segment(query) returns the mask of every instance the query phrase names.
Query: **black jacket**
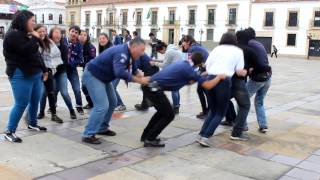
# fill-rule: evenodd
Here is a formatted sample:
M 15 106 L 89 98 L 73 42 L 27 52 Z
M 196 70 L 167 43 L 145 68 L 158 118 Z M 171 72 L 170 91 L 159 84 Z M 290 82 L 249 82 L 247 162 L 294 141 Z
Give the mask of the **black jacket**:
M 13 76 L 14 73 L 17 67 L 27 76 L 33 75 L 39 72 L 46 72 L 47 70 L 39 52 L 39 39 L 33 36 L 29 37 L 27 33 L 12 29 L 14 30 L 9 30 L 5 36 L 3 43 L 3 52 L 5 59 L 7 67 L 6 68 L 6 72 L 9 77 Z
M 57 45 L 61 53 L 61 57 L 63 62 L 63 64 L 62 64 L 57 67 L 57 71 L 56 75 L 66 72 L 66 67 L 68 63 L 68 47 L 63 43 L 59 43 L 61 44 Z

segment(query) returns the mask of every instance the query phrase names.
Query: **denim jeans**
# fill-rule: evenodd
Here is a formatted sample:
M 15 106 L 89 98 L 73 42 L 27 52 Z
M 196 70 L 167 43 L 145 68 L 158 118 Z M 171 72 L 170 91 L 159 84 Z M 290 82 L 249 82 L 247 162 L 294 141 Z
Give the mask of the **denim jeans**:
M 238 105 L 238 112 L 236 117 L 235 117 L 233 130 L 232 133 L 233 136 L 240 136 L 242 133 L 244 125 L 245 127 L 247 117 L 250 109 L 250 99 L 248 91 L 246 85 L 246 81 L 242 79 L 237 78 L 233 77 L 235 78 L 232 78 L 232 84 L 231 93 L 232 95 L 235 99 Z
M 116 80 L 112 81 L 113 86 L 115 90 L 117 101 L 117 106 L 124 105 L 124 104 L 117 90 L 117 87 L 120 81 L 120 79 L 114 79 Z
M 100 132 L 106 131 L 109 127 L 109 123 L 111 119 L 112 115 L 117 103 L 117 101 L 114 88 L 111 82 L 106 84 L 96 78 L 86 69 L 83 75 L 83 82 L 86 86 L 93 103 L 93 107 L 90 114 L 88 121 L 83 134 L 83 137 L 89 137 L 94 135 Z
M 271 84 L 271 77 L 270 79 L 264 82 L 257 82 L 250 79 L 247 84 L 247 88 L 250 96 L 251 97 L 255 94 L 256 94 L 255 97 L 254 102 L 256 113 L 257 120 L 260 128 L 264 128 L 268 126 L 265 112 L 264 103 L 264 99 L 266 95 Z
M 37 115 L 39 103 L 43 86 L 42 77 L 42 72 L 37 73 L 31 76 L 25 76 L 23 72 L 18 68 L 17 68 L 14 73 L 12 77 L 9 77 L 9 79 L 12 89 L 15 103 L 9 115 L 8 125 L 7 126 L 7 130 L 11 132 L 15 132 L 17 128 L 19 122 L 27 106 L 28 106 L 28 124 L 33 126 L 37 125 Z
M 68 92 L 67 75 L 66 73 L 60 73 L 62 74 L 58 74 L 54 75 L 54 86 L 56 97 L 59 91 L 60 92 L 63 99 L 66 105 L 69 110 L 69 111 L 73 111 L 73 107 L 71 99 Z M 47 95 L 46 91 L 43 91 L 40 103 L 40 111 L 44 111 L 46 106 L 46 99 Z M 57 99 L 58 98 L 54 99 L 57 100 Z M 56 101 L 55 104 L 57 103 Z
M 67 70 L 67 77 L 69 81 L 70 82 L 75 96 L 76 102 L 76 107 L 82 107 L 82 100 L 81 93 L 80 82 L 78 72 L 76 67 L 69 67 L 68 65 Z
M 206 90 L 200 85 L 198 83 L 197 89 L 197 93 L 201 104 L 202 110 L 203 113 L 207 113 L 209 110 L 209 103 L 208 94 Z
M 171 92 L 172 94 L 173 107 L 180 107 L 180 95 L 179 91 L 173 91 Z
M 231 92 L 231 78 L 227 78 L 224 80 L 219 82 L 219 84 L 208 92 L 209 97 L 211 101 L 211 105 L 209 107 L 210 109 L 209 114 L 203 125 L 201 130 L 199 134 L 202 137 L 208 138 L 212 136 L 222 120 L 226 113 L 228 106 L 228 101 L 230 100 Z M 211 76 L 210 79 L 212 79 L 216 76 Z

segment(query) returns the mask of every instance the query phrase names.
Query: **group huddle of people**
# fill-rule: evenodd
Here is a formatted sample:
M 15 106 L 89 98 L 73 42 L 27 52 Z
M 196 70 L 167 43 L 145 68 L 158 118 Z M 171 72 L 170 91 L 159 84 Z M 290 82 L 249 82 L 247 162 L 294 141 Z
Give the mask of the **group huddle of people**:
M 88 33 L 77 26 L 70 27 L 67 37 L 63 37 L 61 29 L 56 27 L 51 29 L 48 34 L 46 27 L 42 25 L 35 25 L 34 13 L 24 10 L 17 13 L 3 42 L 5 59 L 7 66 L 6 71 L 11 85 L 15 103 L 10 113 L 5 138 L 12 142 L 22 142 L 22 139 L 15 134 L 18 124 L 26 110 L 26 120 L 29 130 L 46 131 L 45 127 L 38 125 L 38 119 L 44 118 L 46 101 L 48 97 L 51 120 L 57 123 L 63 123 L 56 110 L 58 92 L 62 95 L 64 101 L 69 110 L 71 119 L 76 119 L 77 116 L 67 89 L 69 80 L 75 96 L 76 102 L 75 108 L 80 115 L 84 113 L 84 109 L 90 109 L 90 115 L 82 136 L 83 143 L 98 144 L 102 143 L 95 135 L 108 136 L 115 136 L 116 132 L 112 131 L 110 125 L 114 110 L 122 111 L 126 108 L 117 90 L 120 79 L 126 83 L 133 82 L 141 84 L 143 95 L 141 103 L 134 105 L 137 110 L 144 111 L 153 106 L 156 111 L 143 131 L 140 139 L 146 147 L 164 147 L 165 143 L 159 136 L 164 129 L 173 121 L 180 108 L 180 89 L 185 86 L 197 83 L 197 93 L 203 110 L 196 117 L 205 120 L 196 140 L 201 146 L 210 147 L 208 139 L 212 136 L 219 125 L 234 126 L 229 139 L 245 141 L 249 139 L 243 132 L 248 131 L 247 118 L 250 108 L 250 97 L 255 96 L 255 106 L 259 127 L 258 131 L 265 134 L 268 129 L 267 120 L 264 107 L 264 99 L 270 86 L 272 71 L 269 65 L 267 53 L 263 45 L 255 39 L 255 31 L 251 28 L 235 32 L 237 33 L 227 32 L 221 37 L 220 44 L 209 53 L 207 49 L 195 41 L 193 37 L 189 35 L 183 36 L 178 46 L 159 41 L 153 33 L 149 34 L 152 50 L 150 56 L 145 53 L 147 44 L 134 32 L 132 38 L 128 30 L 124 31 L 125 38 L 121 39 L 113 29 L 113 41 L 104 33 L 100 34 L 99 39 L 98 56 L 95 47 L 91 42 Z M 81 95 L 81 89 L 88 103 L 83 107 Z M 172 105 L 164 92 L 171 91 L 172 99 Z M 78 68 L 82 68 L 83 74 L 80 84 Z M 237 104 L 237 112 L 232 102 L 233 97 Z M 163 59 L 158 59 L 157 53 L 163 54 Z

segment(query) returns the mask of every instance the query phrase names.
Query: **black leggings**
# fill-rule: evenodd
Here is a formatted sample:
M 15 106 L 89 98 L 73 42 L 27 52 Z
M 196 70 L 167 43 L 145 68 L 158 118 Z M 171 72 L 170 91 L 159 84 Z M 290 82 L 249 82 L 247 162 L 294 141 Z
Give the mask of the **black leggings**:
M 45 95 L 47 95 L 48 96 L 49 104 L 50 109 L 52 114 L 56 114 L 56 97 L 54 85 L 54 77 L 51 71 L 49 69 L 48 77 L 47 81 L 44 82 L 45 91 Z M 40 109 L 40 112 L 44 112 L 44 109 Z

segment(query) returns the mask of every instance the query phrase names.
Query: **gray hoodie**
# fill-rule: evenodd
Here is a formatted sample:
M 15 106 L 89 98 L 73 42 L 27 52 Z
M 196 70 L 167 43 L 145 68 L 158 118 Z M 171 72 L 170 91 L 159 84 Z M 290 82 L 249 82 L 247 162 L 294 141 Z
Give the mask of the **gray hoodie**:
M 182 52 L 180 51 L 178 47 L 172 44 L 169 44 L 167 47 L 167 49 L 164 56 L 165 56 L 163 62 L 156 65 L 159 67 L 165 68 L 167 66 L 175 62 L 179 61 L 184 60 Z

